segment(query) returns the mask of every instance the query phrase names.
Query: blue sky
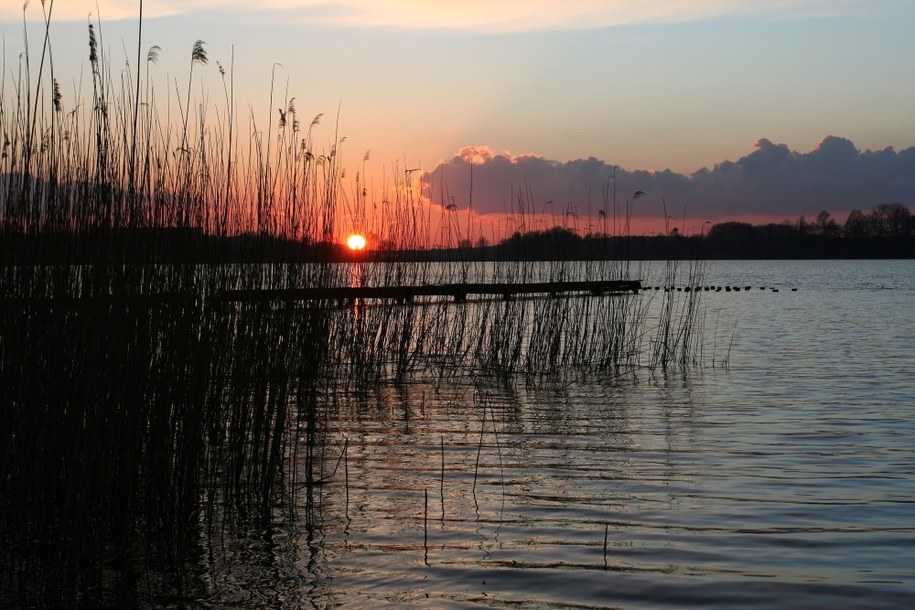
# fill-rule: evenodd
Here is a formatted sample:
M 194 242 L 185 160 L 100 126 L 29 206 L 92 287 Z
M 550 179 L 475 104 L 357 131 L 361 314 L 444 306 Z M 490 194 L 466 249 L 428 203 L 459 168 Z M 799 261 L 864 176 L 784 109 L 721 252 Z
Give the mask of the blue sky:
M 534 157 L 551 167 L 572 167 L 577 160 L 596 159 L 604 166 L 603 181 L 614 165 L 630 174 L 655 208 L 660 198 L 707 218 L 815 215 L 822 207 L 839 214 L 853 207 L 867 209 L 889 196 L 913 205 L 915 194 L 902 188 L 878 193 L 855 184 L 856 198 L 840 197 L 828 171 L 805 179 L 825 181 L 821 196 L 808 187 L 803 198 L 785 206 L 785 188 L 771 192 L 772 201 L 757 193 L 743 201 L 706 203 L 707 187 L 675 190 L 671 182 L 645 178 L 640 186 L 637 172 L 673 172 L 684 177 L 758 154 L 763 140 L 801 157 L 813 153 L 828 135 L 848 140 L 860 154 L 892 147 L 898 154 L 915 145 L 915 6 L 911 0 L 577 0 L 551 1 L 287 0 L 146 0 L 143 48 L 158 44 L 162 49 L 155 74 L 164 90 L 186 80 L 188 59 L 194 40 L 205 40 L 211 62 L 199 72 L 195 89 L 223 95 L 216 62 L 228 68 L 234 52 L 237 106 L 266 117 L 272 74 L 276 81 L 275 98 L 294 97 L 300 116 L 340 114 L 340 135 L 346 135 L 347 158 L 358 165 L 371 150 L 370 175 L 379 185 L 394 165 L 420 167 L 429 172 L 453 167 L 466 146 L 492 151 L 477 161 Z M 65 99 L 86 72 L 87 18 L 101 18 L 102 32 L 113 65 L 121 65 L 135 56 L 138 1 L 56 1 L 50 32 Z M 0 17 L 8 76 L 23 45 L 21 5 L 0 7 Z M 579 187 L 563 183 L 536 196 L 584 209 Z M 30 44 L 37 47 L 43 3 L 33 0 L 24 13 L 31 23 Z M 491 198 L 493 211 L 501 206 L 506 193 L 473 193 L 476 203 Z M 318 141 L 333 142 L 333 120 L 324 120 Z M 904 174 L 911 156 L 891 159 Z M 517 163 L 507 181 L 519 177 Z

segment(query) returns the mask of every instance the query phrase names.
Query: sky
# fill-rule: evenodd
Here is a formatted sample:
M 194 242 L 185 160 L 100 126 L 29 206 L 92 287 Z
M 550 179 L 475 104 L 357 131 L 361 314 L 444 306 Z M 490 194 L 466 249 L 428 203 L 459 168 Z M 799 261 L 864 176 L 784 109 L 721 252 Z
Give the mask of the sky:
M 676 219 L 687 233 L 700 231 L 707 221 L 742 220 L 757 222 L 809 219 L 825 209 L 841 220 L 848 211 L 896 201 L 915 209 L 915 20 L 915 3 L 910 0 L 438 0 L 145 0 L 142 48 L 161 46 L 158 72 L 185 83 L 193 42 L 205 40 L 210 63 L 196 72 L 200 88 L 222 93 L 217 66 L 233 67 L 238 106 L 266 114 L 274 81 L 274 100 L 294 97 L 299 116 L 325 115 L 317 140 L 332 146 L 336 136 L 346 136 L 344 159 L 361 172 L 374 193 L 382 193 L 394 172 L 418 167 L 434 203 L 467 212 L 497 238 L 500 216 L 521 204 L 551 219 L 574 219 L 577 230 L 593 226 L 601 210 L 623 209 L 630 200 L 636 230 L 651 233 Z M 99 22 L 113 64 L 129 62 L 136 56 L 138 0 L 34 0 L 24 9 L 32 47 L 38 45 L 43 10 L 52 9 L 51 37 L 60 78 L 65 97 L 87 73 L 87 19 Z M 0 7 L 5 70 L 9 76 L 23 45 L 23 5 L 10 0 Z

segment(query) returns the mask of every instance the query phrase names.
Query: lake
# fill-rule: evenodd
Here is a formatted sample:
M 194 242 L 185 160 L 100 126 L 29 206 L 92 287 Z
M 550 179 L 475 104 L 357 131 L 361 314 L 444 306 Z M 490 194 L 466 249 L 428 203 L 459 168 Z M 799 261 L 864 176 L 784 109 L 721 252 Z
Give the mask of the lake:
M 195 564 L 199 607 L 421 607 L 464 608 L 903 607 L 915 602 L 915 348 L 912 340 L 915 266 L 911 261 L 717 261 L 705 263 L 704 285 L 742 287 L 741 291 L 702 291 L 701 365 L 617 375 L 592 371 L 508 384 L 464 374 L 435 379 L 415 379 L 377 391 L 352 391 L 322 398 L 320 408 L 325 424 L 320 484 L 295 493 L 295 518 L 278 506 L 272 526 L 201 541 Z M 646 286 L 664 284 L 662 265 L 642 269 Z

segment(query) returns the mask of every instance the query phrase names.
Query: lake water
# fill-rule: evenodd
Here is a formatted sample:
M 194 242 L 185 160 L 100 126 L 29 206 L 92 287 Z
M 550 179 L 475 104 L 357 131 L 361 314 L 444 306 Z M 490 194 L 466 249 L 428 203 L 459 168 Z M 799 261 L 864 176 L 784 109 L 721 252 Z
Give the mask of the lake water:
M 297 496 L 298 518 L 291 522 L 278 512 L 273 528 L 203 545 L 197 566 L 208 588 L 199 595 L 203 607 L 681 608 L 686 607 L 904 607 L 915 602 L 915 347 L 912 337 L 915 296 L 915 264 L 911 261 L 733 261 L 706 263 L 704 285 L 753 287 L 739 292 L 703 292 L 702 366 L 669 373 L 643 371 L 619 377 L 592 373 L 551 383 L 500 385 L 460 376 L 444 381 L 415 381 L 375 394 L 340 396 L 323 407 L 327 425 L 324 484 Z M 644 283 L 662 282 L 657 267 Z

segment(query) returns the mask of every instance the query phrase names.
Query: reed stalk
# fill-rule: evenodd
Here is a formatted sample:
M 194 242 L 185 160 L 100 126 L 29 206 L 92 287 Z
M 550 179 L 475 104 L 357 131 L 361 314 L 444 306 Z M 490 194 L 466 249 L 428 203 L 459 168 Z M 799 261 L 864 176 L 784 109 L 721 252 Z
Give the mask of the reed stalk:
M 459 377 L 510 384 L 584 372 L 615 373 L 692 364 L 702 320 L 698 293 L 663 301 L 657 330 L 648 329 L 649 299 L 641 295 L 537 299 L 422 300 L 398 304 L 219 300 L 225 290 L 348 285 L 403 286 L 455 281 L 521 282 L 571 279 L 581 268 L 568 262 L 539 264 L 524 259 L 498 265 L 471 261 L 469 245 L 479 233 L 469 210 L 465 224 L 442 184 L 438 205 L 425 200 L 412 170 L 395 165 L 379 194 L 369 194 L 365 156 L 352 188 L 345 182 L 344 143 L 335 124 L 328 150 L 314 144 L 322 115 L 300 124 L 294 98 L 270 85 L 268 117 L 247 117 L 250 136 L 245 143 L 235 106 L 234 51 L 227 74 L 219 64 L 224 100 L 194 97 L 194 80 L 211 67 L 202 40 L 193 44 L 183 95 L 176 80 L 163 86 L 154 68 L 160 47 L 150 46 L 142 69 L 143 2 L 137 28 L 137 65 L 118 75 L 112 69 L 99 22 L 88 24 L 89 79 L 85 101 L 63 99 L 53 67 L 52 2 L 47 4 L 39 62 L 33 66 L 25 24 L 22 59 L 0 79 L 0 413 L 0 606 L 111 605 L 123 588 L 164 587 L 186 602 L 203 586 L 193 575 L 202 537 L 269 521 L 276 510 L 302 507 L 307 524 L 319 523 L 325 470 L 343 460 L 347 517 L 349 505 L 348 439 L 338 456 L 327 439 L 327 411 L 340 396 L 367 395 L 423 377 L 441 385 Z M 332 245 L 343 213 L 363 224 L 387 262 L 340 262 Z M 507 225 L 524 233 L 537 207 L 527 185 L 514 195 Z M 620 259 L 583 268 L 607 279 L 626 279 L 642 270 Z M 454 252 L 451 260 L 419 264 L 407 254 L 426 249 L 440 240 Z M 473 483 L 475 494 L 487 421 L 484 401 Z M 123 569 L 111 578 L 112 559 L 146 567 L 139 577 Z M 614 209 L 613 224 L 629 227 L 632 205 L 619 220 L 608 188 L 603 209 Z M 445 519 L 445 451 L 442 437 L 440 492 Z M 424 493 L 425 553 L 428 560 L 428 490 Z M 687 273 L 691 286 L 700 282 L 703 268 L 697 263 Z M 440 229 L 433 231 L 433 209 L 445 209 Z M 669 266 L 667 285 L 676 281 L 676 267 Z

